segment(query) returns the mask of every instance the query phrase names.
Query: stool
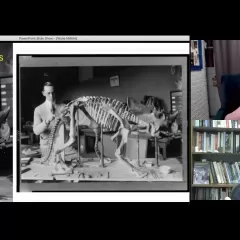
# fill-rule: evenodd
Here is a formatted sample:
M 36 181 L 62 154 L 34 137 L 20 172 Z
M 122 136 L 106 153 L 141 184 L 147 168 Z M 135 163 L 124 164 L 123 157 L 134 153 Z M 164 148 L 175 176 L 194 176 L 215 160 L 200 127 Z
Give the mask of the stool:
M 153 145 L 154 143 L 155 147 L 155 159 L 154 164 L 160 165 L 159 164 L 159 160 L 166 160 L 167 156 L 166 155 L 166 150 L 167 146 L 169 143 L 169 138 L 160 138 L 154 137 L 156 138 L 150 138 L 150 142 L 151 140 Z M 160 150 L 162 150 L 162 154 L 161 155 Z
M 163 157 L 163 158 L 165 161 L 167 157 L 166 156 L 166 149 L 169 142 L 168 139 L 161 139 L 157 140 L 158 156 L 160 153 L 160 149 L 162 149 Z

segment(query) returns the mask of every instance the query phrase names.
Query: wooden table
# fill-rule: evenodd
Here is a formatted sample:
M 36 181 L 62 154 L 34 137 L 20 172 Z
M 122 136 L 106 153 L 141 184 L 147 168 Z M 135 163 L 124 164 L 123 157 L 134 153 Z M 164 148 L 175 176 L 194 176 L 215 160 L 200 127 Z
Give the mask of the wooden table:
M 129 134 L 128 138 L 128 142 L 126 148 L 124 148 L 126 152 L 126 156 L 130 158 L 131 159 L 137 159 L 137 152 L 139 149 L 139 158 L 145 159 L 147 156 L 148 138 L 150 137 L 145 133 L 139 133 L 139 135 L 135 134 L 137 133 L 132 132 L 132 134 Z M 111 158 L 115 158 L 115 152 L 120 140 L 122 140 L 118 137 L 116 138 L 116 142 L 112 142 L 111 138 L 115 132 L 107 131 L 103 131 L 103 141 L 104 155 L 107 157 Z M 86 153 L 87 145 L 87 137 L 95 137 L 95 134 L 92 129 L 80 129 L 83 134 L 80 138 L 82 137 L 82 141 L 80 140 L 83 147 L 81 153 Z M 102 145 L 101 139 L 99 139 L 98 148 L 101 149 L 101 143 Z M 137 141 L 139 138 L 139 148 L 138 150 L 137 144 Z
M 7 142 L 4 142 L 6 143 L 0 145 L 0 169 L 6 169 L 4 168 L 11 169 L 12 169 L 13 155 L 13 143 L 11 139 Z
M 13 147 L 13 136 L 11 135 L 8 141 L 2 144 L 0 144 L 0 150 L 5 149 L 11 147 Z
M 20 156 L 21 166 L 25 166 L 25 164 L 27 164 L 33 160 L 33 158 L 40 158 L 41 156 L 40 150 L 39 149 L 39 145 L 27 145 L 21 144 L 21 149 Z M 31 149 L 32 151 L 36 151 L 37 153 L 35 154 L 27 155 L 21 152 L 25 149 Z M 24 158 L 29 158 L 29 160 L 24 160 L 26 161 L 21 160 Z
M 166 151 L 168 144 L 174 139 L 178 139 L 182 137 L 180 136 L 177 135 L 177 136 L 162 138 L 150 138 L 151 141 L 155 142 L 155 155 L 157 162 L 158 162 L 160 154 L 160 148 L 162 151 L 162 155 L 164 160 L 168 159 L 167 158 Z
M 0 150 L 3 150 L 7 148 L 13 147 L 13 142 L 8 142 L 4 144 L 1 144 L 0 146 Z
M 22 167 L 22 170 L 27 169 L 30 171 L 22 172 L 21 177 L 21 181 L 74 181 L 87 181 L 85 180 L 89 178 L 81 178 L 80 172 L 81 173 L 85 173 L 87 176 L 89 172 L 97 174 L 102 174 L 102 178 L 91 178 L 88 180 L 104 180 L 108 179 L 108 175 L 109 169 L 107 168 L 102 168 L 98 167 L 99 162 L 98 161 L 96 162 L 97 166 L 91 166 L 91 168 L 88 167 L 90 166 L 85 165 L 82 167 L 75 166 L 73 174 L 70 174 L 70 176 L 66 175 L 58 175 L 52 176 L 52 171 L 54 170 L 54 166 L 47 166 L 40 164 L 40 163 L 39 159 L 33 157 L 33 161 L 28 165 L 26 167 Z
M 29 140 L 27 141 L 29 145 L 30 143 L 30 137 L 27 135 L 21 135 L 21 143 L 25 141 L 23 140 L 27 140 L 25 139 Z
M 93 130 L 91 129 L 80 129 L 80 141 L 82 145 L 82 149 L 81 153 L 86 153 L 87 151 L 87 137 L 95 137 L 95 134 Z M 107 131 L 103 131 L 103 135 L 108 134 L 112 134 L 112 135 L 115 133 Z M 99 139 L 101 142 L 100 136 L 100 132 L 99 135 Z

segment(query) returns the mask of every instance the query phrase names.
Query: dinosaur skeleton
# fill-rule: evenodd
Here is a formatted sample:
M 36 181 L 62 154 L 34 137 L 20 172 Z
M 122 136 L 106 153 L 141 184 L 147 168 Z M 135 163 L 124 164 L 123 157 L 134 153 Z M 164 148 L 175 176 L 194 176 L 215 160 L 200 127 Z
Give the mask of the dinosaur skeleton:
M 1 111 L 0 114 L 0 145 L 3 145 L 10 137 L 10 128 L 7 122 L 7 118 L 8 116 L 10 111 L 10 107 L 8 107 L 3 110 L 5 111 Z
M 88 96 L 86 97 L 81 97 L 67 104 L 63 109 L 59 117 L 55 118 L 55 123 L 50 134 L 50 138 L 48 154 L 42 159 L 42 163 L 49 162 L 52 158 L 56 166 L 53 175 L 64 174 L 70 173 L 73 169 L 68 167 L 64 164 L 64 160 L 62 160 L 60 153 L 66 148 L 72 145 L 75 141 L 76 126 L 85 125 L 94 130 L 96 138 L 95 139 L 95 151 L 101 165 L 104 166 L 104 159 L 101 158 L 101 154 L 98 149 L 99 127 L 115 132 L 111 138 L 114 142 L 118 136 L 121 136 L 121 140 L 116 150 L 115 155 L 118 159 L 123 161 L 140 175 L 144 174 L 140 169 L 134 166 L 122 154 L 123 147 L 127 142 L 129 132 L 137 129 L 142 132 L 146 132 L 153 137 L 157 129 L 154 120 L 157 121 L 154 117 L 147 119 L 141 120 L 141 115 L 133 114 L 129 106 L 129 102 L 126 104 L 114 99 L 104 97 L 92 96 Z M 56 145 L 56 133 L 63 122 L 63 118 L 70 114 L 70 129 L 68 141 L 60 147 Z M 88 123 L 86 124 L 86 119 L 88 119 Z M 157 126 L 159 126 L 158 122 Z

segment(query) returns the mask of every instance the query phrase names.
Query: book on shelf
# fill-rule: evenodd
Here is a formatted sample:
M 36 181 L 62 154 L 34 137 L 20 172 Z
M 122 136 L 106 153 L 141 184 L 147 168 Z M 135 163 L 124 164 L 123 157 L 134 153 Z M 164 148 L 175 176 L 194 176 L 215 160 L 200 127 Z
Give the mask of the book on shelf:
M 240 121 L 238 120 L 195 120 L 194 125 L 196 127 L 208 127 L 225 128 L 240 128 Z
M 203 162 L 195 162 L 194 165 L 193 184 L 235 184 L 240 183 L 240 161 L 238 162 L 232 162 L 232 163 L 220 161 L 209 161 L 203 160 Z
M 230 197 L 232 189 L 228 188 L 198 188 L 194 190 L 194 192 L 193 196 L 195 200 L 223 200 L 227 197 Z
M 210 182 L 210 166 L 208 162 L 195 162 L 194 166 L 193 183 L 194 184 L 209 184 Z

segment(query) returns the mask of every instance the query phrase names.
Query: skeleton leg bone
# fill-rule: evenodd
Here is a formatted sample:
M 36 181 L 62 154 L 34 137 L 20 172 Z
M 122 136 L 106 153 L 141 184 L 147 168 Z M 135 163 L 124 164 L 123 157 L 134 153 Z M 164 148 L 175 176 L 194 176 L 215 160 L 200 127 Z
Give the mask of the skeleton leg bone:
M 107 106 L 102 107 L 107 111 L 113 115 L 118 119 L 120 123 L 120 127 L 118 133 L 117 135 L 117 133 L 113 135 L 113 139 L 117 137 L 119 135 L 123 136 L 122 137 L 121 141 L 117 149 L 116 150 L 115 155 L 117 158 L 117 159 L 122 161 L 132 168 L 132 170 L 137 172 L 137 173 L 140 177 L 144 177 L 147 173 L 142 172 L 133 165 L 125 158 L 122 155 L 122 150 L 123 146 L 127 144 L 128 139 L 128 135 L 130 131 L 130 130 L 126 128 L 127 126 L 130 127 L 130 123 L 129 125 L 128 123 L 123 121 L 123 119 L 119 117 L 115 111 L 111 108 Z
M 120 160 L 125 163 L 132 168 L 132 170 L 136 172 L 141 178 L 145 177 L 148 173 L 143 172 L 139 169 L 129 162 L 127 158 L 124 158 L 126 157 L 122 155 L 122 151 L 123 145 L 124 147 L 127 143 L 128 138 L 129 130 L 125 128 L 122 128 L 121 130 L 121 134 L 122 138 L 120 143 L 117 149 L 116 148 L 115 156 L 116 156 L 118 160 Z
M 83 106 L 79 109 L 78 114 L 78 125 L 86 125 L 91 129 L 94 131 L 95 135 L 95 142 L 94 149 L 98 159 L 99 159 L 100 163 L 100 165 L 102 165 L 101 160 L 101 153 L 98 148 L 99 136 L 99 124 L 91 117 Z M 106 158 L 107 157 L 103 155 L 103 158 L 104 162 L 108 163 L 112 163 Z
M 111 138 L 111 139 L 113 142 L 120 133 L 120 128 Z
M 129 130 L 125 128 L 121 128 L 120 131 L 122 138 L 120 143 L 117 149 L 116 150 L 115 155 L 116 155 L 118 159 L 122 156 L 122 150 L 123 146 L 127 143 L 128 138 Z
M 100 163 L 100 166 L 104 165 L 105 161 L 107 163 L 111 163 L 111 160 L 110 162 L 104 154 L 103 155 L 103 163 L 102 165 L 102 160 L 101 155 L 102 155 L 98 147 L 99 137 L 99 128 L 93 128 L 93 130 L 95 134 L 95 142 L 94 149 L 98 159 L 99 159 Z M 102 142 L 102 139 L 101 140 Z
M 107 163 L 111 163 L 111 161 L 109 161 L 103 153 L 101 153 L 98 147 L 99 137 L 99 128 L 94 128 L 93 130 L 95 134 L 95 144 L 94 149 L 98 159 L 99 159 L 100 163 L 100 166 L 103 167 L 104 167 L 104 163 L 106 162 Z M 102 158 L 103 156 L 103 161 L 102 163 Z M 103 139 L 100 140 L 103 141 Z M 101 156 L 102 154 L 102 157 Z
M 94 128 L 93 130 L 95 134 L 95 144 L 94 149 L 98 159 L 100 160 L 100 165 L 102 165 L 101 162 L 102 158 L 101 160 L 101 153 L 98 148 L 99 133 L 99 128 Z M 104 163 L 103 164 L 104 166 Z

